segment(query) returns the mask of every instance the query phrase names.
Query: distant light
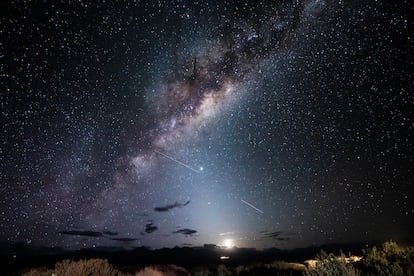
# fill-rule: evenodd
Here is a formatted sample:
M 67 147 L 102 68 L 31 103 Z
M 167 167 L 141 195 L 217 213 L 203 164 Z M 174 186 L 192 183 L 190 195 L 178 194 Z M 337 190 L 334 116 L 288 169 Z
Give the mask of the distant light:
M 202 167 L 200 167 L 199 170 L 202 171 L 205 169 Z
M 220 256 L 220 260 L 227 260 L 231 258 L 228 256 Z
M 224 239 L 223 246 L 228 249 L 235 247 L 234 246 L 234 240 L 232 239 L 226 239 L 225 241 Z

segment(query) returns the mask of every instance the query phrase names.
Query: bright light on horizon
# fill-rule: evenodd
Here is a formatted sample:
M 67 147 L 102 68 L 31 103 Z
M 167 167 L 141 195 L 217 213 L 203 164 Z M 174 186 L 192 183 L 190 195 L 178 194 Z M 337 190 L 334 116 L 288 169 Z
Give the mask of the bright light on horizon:
M 228 249 L 233 248 L 235 246 L 234 241 L 233 239 L 225 239 L 223 242 L 223 246 Z

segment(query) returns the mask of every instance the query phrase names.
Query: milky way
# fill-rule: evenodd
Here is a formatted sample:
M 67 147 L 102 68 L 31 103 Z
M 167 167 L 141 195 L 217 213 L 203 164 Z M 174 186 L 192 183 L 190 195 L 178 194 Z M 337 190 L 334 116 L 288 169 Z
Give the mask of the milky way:
M 229 12 L 223 15 L 223 25 L 221 35 L 213 49 L 207 49 L 204 55 L 189 56 L 192 61 L 185 72 L 175 72 L 166 80 L 162 80 L 155 92 L 160 95 L 155 104 L 145 111 L 152 118 L 145 118 L 152 124 L 146 127 L 145 133 L 141 133 L 139 139 L 145 141 L 145 145 L 132 146 L 130 155 L 122 160 L 123 166 L 129 168 L 123 173 L 115 172 L 114 187 L 103 191 L 103 199 L 98 199 L 98 204 L 105 206 L 108 198 L 118 198 L 122 192 L 131 193 L 130 185 L 141 185 L 150 177 L 154 177 L 154 170 L 160 171 L 159 163 L 163 161 L 161 155 L 196 172 L 196 170 L 166 154 L 188 146 L 192 139 L 196 138 L 203 129 L 208 127 L 210 121 L 215 119 L 232 102 L 242 97 L 243 87 L 247 81 L 256 78 L 258 68 L 263 61 L 271 55 L 283 54 L 289 46 L 289 42 L 296 33 L 301 24 L 308 23 L 309 16 L 313 11 L 304 8 L 315 4 L 311 2 L 305 3 L 298 1 L 268 1 L 259 7 L 249 1 L 239 1 L 228 6 Z M 93 208 L 93 212 L 88 220 L 94 221 L 97 209 L 101 214 L 102 208 Z M 115 206 L 110 205 L 111 212 L 117 212 Z M 97 224 L 106 222 L 103 217 Z
M 144 171 L 156 161 L 156 150 L 168 152 L 178 143 L 195 136 L 213 119 L 218 115 L 226 103 L 239 96 L 241 88 L 246 79 L 254 77 L 259 64 L 268 56 L 280 52 L 284 48 L 289 46 L 288 41 L 305 17 L 302 3 L 298 1 L 285 1 L 277 3 L 270 1 L 259 7 L 247 1 L 238 1 L 235 5 L 230 6 L 230 13 L 224 15 L 223 38 L 219 39 L 217 48 L 211 53 L 201 56 L 195 56 L 191 67 L 186 75 L 180 72 L 161 85 L 160 91 L 155 91 L 162 95 L 153 110 L 148 112 L 155 117 L 153 129 L 149 129 L 150 137 L 143 137 L 144 140 L 150 140 L 149 145 L 139 151 L 145 151 L 133 157 L 129 161 L 138 175 Z
M 390 7 L 374 0 L 362 4 L 346 1 L 300 0 L 284 1 L 137 1 L 125 3 L 106 3 L 84 2 L 50 5 L 36 1 L 29 3 L 13 2 L 6 6 L 0 24 L 7 40 L 1 46 L 1 74 L 4 90 L 1 99 L 3 121 L 1 155 L 1 216 L 0 237 L 3 241 L 75 248 L 97 246 L 147 246 L 156 247 L 211 243 L 223 245 L 231 239 L 236 246 L 263 247 L 291 247 L 332 242 L 367 242 L 392 238 L 406 242 L 412 240 L 413 202 L 411 198 L 413 173 L 412 72 L 412 33 L 407 15 L 407 3 Z
M 161 80 L 155 93 L 159 95 L 157 101 L 145 111 L 149 117 L 144 120 L 151 123 L 137 134 L 141 143 L 137 145 L 130 145 L 129 154 L 121 158 L 117 166 L 123 168 L 114 172 L 113 181 L 110 186 L 103 190 L 97 199 L 92 212 L 86 212 L 87 221 L 94 223 L 88 227 L 107 227 L 108 216 L 113 217 L 118 216 L 117 220 L 128 217 L 130 212 L 131 192 L 139 198 L 143 187 L 148 190 L 153 182 L 163 182 L 156 177 L 157 173 L 163 173 L 159 165 L 162 161 L 161 155 L 194 171 L 191 167 L 166 154 L 171 154 L 183 147 L 192 150 L 188 145 L 194 139 L 228 106 L 242 96 L 243 87 L 247 81 L 255 78 L 259 64 L 271 55 L 280 54 L 288 47 L 291 36 L 295 35 L 300 24 L 307 21 L 302 2 L 288 1 L 278 3 L 266 2 L 265 6 L 258 7 L 248 1 L 241 1 L 234 5 L 229 5 L 229 13 L 223 15 L 222 37 L 218 38 L 213 49 L 207 49 L 204 55 L 189 56 L 191 64 L 183 71 L 175 72 L 165 80 Z M 144 196 L 145 200 L 151 199 L 151 196 Z M 154 193 L 159 193 L 156 188 Z

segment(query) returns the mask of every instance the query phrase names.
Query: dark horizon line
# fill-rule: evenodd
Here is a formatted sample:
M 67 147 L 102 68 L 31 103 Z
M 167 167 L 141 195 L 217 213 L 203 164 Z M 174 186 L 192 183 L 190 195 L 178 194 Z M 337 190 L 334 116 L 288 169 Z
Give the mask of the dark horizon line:
M 281 252 L 287 252 L 300 251 L 330 248 L 334 250 L 352 248 L 360 250 L 374 246 L 379 246 L 388 241 L 394 241 L 401 246 L 414 246 L 414 240 L 406 241 L 397 241 L 390 239 L 386 240 L 366 241 L 341 243 L 339 242 L 325 243 L 320 245 L 314 244 L 308 245 L 310 246 L 289 248 L 273 247 L 262 248 L 250 247 L 238 247 L 236 246 L 229 248 L 215 244 L 191 245 L 178 245 L 171 247 L 152 248 L 149 246 L 122 246 L 121 244 L 118 246 L 101 246 L 72 249 L 61 247 L 56 247 L 37 245 L 28 244 L 25 242 L 18 242 L 14 243 L 10 242 L 0 241 L 0 255 L 14 255 L 18 253 L 27 256 L 39 254 L 37 255 L 55 255 L 67 253 L 73 253 L 89 251 L 106 253 L 105 252 L 117 251 L 120 252 L 133 252 L 139 250 L 146 250 L 150 252 L 155 252 L 165 250 L 169 250 L 192 249 L 196 250 L 203 249 L 209 250 L 213 249 L 217 249 L 230 252 L 233 250 L 252 250 L 262 252 L 277 250 Z M 28 253 L 27 250 L 31 250 Z

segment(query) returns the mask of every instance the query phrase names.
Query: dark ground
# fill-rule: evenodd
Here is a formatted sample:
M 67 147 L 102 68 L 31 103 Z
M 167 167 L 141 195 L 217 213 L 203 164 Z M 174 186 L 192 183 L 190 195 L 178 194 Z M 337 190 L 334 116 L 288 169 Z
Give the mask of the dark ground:
M 124 248 L 99 248 L 74 251 L 67 251 L 57 248 L 36 247 L 23 244 L 2 244 L 2 252 L 0 255 L 3 263 L 1 271 L 9 275 L 17 274 L 24 269 L 44 266 L 52 268 L 56 262 L 66 259 L 77 260 L 95 258 L 108 259 L 110 263 L 119 269 L 124 270 L 128 268 L 138 268 L 150 265 L 173 264 L 189 269 L 199 266 L 204 266 L 217 265 L 223 263 L 227 266 L 231 266 L 246 265 L 258 262 L 268 263 L 277 260 L 291 262 L 302 262 L 307 259 L 312 259 L 322 250 L 337 254 L 341 251 L 345 253 L 359 254 L 369 245 L 363 244 L 335 244 L 316 247 L 301 248 L 289 250 L 283 250 L 274 248 L 260 251 L 252 248 L 240 248 L 226 249 L 213 245 L 204 245 L 204 247 L 182 247 L 168 248 L 153 250 L 143 247 L 136 248 L 128 250 Z M 229 260 L 220 260 L 220 256 L 229 256 Z

